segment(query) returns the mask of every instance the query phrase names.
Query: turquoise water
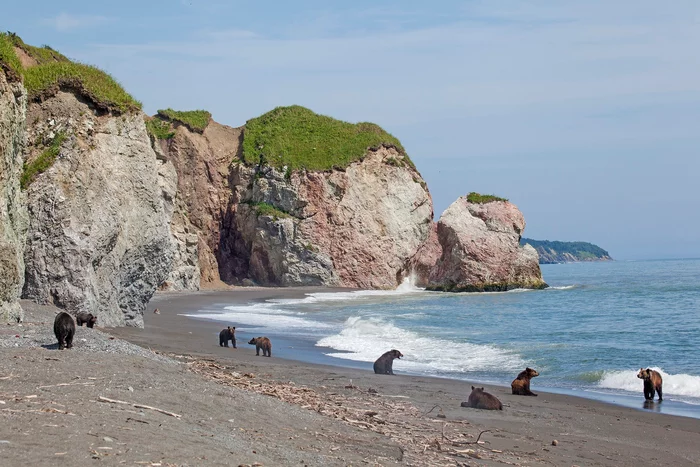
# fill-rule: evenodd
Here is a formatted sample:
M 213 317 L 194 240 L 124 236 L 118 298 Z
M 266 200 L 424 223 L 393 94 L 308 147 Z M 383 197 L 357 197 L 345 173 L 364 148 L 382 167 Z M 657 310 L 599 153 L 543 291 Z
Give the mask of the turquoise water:
M 581 263 L 542 266 L 543 276 L 551 288 L 543 291 L 512 291 L 503 293 L 451 294 L 424 291 L 405 283 L 395 291 L 367 291 L 311 294 L 300 300 L 278 300 L 201 310 L 191 316 L 237 324 L 240 334 L 265 334 L 283 344 L 276 346 L 278 356 L 317 362 L 371 368 L 371 362 L 388 349 L 397 348 L 406 356 L 393 366 L 396 372 L 438 376 L 506 385 L 526 366 L 535 367 L 541 375 L 533 381 L 533 387 L 609 400 L 613 397 L 643 403 L 642 382 L 635 376 L 640 367 L 653 367 L 662 371 L 667 412 L 700 415 L 700 260 L 627 262 Z

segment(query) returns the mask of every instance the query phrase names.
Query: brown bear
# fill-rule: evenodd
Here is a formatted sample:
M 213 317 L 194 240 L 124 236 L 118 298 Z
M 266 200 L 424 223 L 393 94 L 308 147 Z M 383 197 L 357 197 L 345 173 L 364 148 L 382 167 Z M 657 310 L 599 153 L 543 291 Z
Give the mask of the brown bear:
M 266 337 L 256 337 L 258 338 L 253 338 L 247 343 L 256 346 L 256 356 L 259 356 L 260 349 L 264 350 L 263 351 L 263 356 L 271 357 L 271 348 L 272 348 L 270 340 Z
M 383 374 L 394 375 L 393 370 L 393 359 L 399 359 L 404 356 L 399 350 L 394 349 L 385 353 L 381 356 L 375 361 L 373 366 L 375 374 Z
M 502 404 L 496 397 L 489 393 L 484 392 L 484 388 L 477 388 L 472 385 L 472 391 L 468 398 L 468 401 L 461 403 L 461 407 L 466 407 L 489 410 L 502 410 L 503 408 Z
M 76 316 L 77 326 L 83 326 L 83 324 L 86 324 L 88 328 L 93 328 L 98 318 L 90 313 L 78 313 Z
M 56 338 L 58 341 L 59 350 L 63 350 L 65 348 L 72 348 L 72 343 L 75 330 L 75 323 L 71 315 L 65 312 L 61 312 L 56 317 L 54 323 L 54 331 Z
M 644 395 L 646 400 L 650 401 L 654 399 L 655 391 L 658 393 L 658 400 L 662 402 L 662 378 L 659 372 L 656 371 L 649 368 L 646 369 L 640 368 L 637 377 L 644 380 Z
M 228 341 L 231 340 L 233 348 L 237 348 L 236 344 L 235 331 L 235 327 L 230 326 L 221 331 L 219 336 L 220 346 L 227 347 L 228 349 Z
M 517 395 L 534 396 L 538 395 L 530 391 L 530 379 L 539 376 L 539 373 L 535 370 L 528 367 L 523 371 L 521 372 L 511 384 L 512 394 Z

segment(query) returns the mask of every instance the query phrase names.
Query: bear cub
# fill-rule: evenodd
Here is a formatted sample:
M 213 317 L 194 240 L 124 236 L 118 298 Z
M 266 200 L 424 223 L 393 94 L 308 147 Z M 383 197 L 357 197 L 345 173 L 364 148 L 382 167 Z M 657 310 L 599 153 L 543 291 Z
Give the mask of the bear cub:
M 258 338 L 253 338 L 247 343 L 256 346 L 256 356 L 260 356 L 260 350 L 263 349 L 263 356 L 271 357 L 271 348 L 272 348 L 270 340 L 266 337 L 256 337 Z
M 521 372 L 511 384 L 512 394 L 517 395 L 534 396 L 538 395 L 530 390 L 530 379 L 539 376 L 539 373 L 535 370 L 528 367 L 523 371 Z
M 503 408 L 502 404 L 496 397 L 489 393 L 484 392 L 484 388 L 477 388 L 472 385 L 472 391 L 467 401 L 461 403 L 461 407 L 466 407 L 489 410 L 502 410 Z
M 658 393 L 658 400 L 662 402 L 662 378 L 659 372 L 656 371 L 649 368 L 646 369 L 640 368 L 637 377 L 644 380 L 644 395 L 646 400 L 650 401 L 654 399 L 655 391 Z
M 385 353 L 375 361 L 373 366 L 375 374 L 383 374 L 394 375 L 393 368 L 393 359 L 399 359 L 404 356 L 399 350 L 394 349 Z
M 88 328 L 93 328 L 98 318 L 90 313 L 78 313 L 76 316 L 77 326 L 83 326 L 83 324 L 86 324 Z

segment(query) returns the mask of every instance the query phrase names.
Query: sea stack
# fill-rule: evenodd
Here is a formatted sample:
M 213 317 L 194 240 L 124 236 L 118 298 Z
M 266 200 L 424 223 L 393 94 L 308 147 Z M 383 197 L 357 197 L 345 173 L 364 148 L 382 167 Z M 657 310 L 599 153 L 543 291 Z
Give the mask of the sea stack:
M 431 272 L 427 289 L 432 290 L 457 292 L 504 291 L 519 288 L 539 289 L 548 287 L 542 278 L 536 251 L 530 245 L 520 246 L 519 242 L 525 227 L 524 217 L 516 206 L 504 199 L 493 196 L 471 193 L 456 200 L 442 215 L 437 226 L 438 241 L 442 247 L 442 254 Z

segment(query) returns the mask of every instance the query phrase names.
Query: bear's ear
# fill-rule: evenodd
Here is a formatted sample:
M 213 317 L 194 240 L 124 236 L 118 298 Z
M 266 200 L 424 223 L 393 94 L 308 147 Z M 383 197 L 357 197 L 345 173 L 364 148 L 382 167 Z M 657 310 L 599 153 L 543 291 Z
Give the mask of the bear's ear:
M 474 390 L 477 389 L 473 386 L 471 387 L 473 391 Z

